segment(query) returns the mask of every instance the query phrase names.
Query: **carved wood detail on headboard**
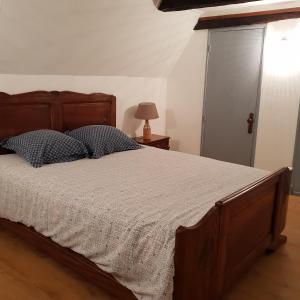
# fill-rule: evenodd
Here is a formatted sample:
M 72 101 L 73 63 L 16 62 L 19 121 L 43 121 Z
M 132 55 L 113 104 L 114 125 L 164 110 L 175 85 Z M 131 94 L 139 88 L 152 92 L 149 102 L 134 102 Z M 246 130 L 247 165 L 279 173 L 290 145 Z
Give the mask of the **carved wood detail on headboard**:
M 116 96 L 101 93 L 85 94 L 67 91 L 60 92 L 56 91 L 49 92 L 45 91 L 35 91 L 26 93 L 11 95 L 0 92 L 0 140 L 26 132 L 41 129 L 51 129 L 63 132 L 66 130 L 74 129 L 82 126 L 98 124 L 116 126 Z M 8 153 L 0 148 L 0 154 Z

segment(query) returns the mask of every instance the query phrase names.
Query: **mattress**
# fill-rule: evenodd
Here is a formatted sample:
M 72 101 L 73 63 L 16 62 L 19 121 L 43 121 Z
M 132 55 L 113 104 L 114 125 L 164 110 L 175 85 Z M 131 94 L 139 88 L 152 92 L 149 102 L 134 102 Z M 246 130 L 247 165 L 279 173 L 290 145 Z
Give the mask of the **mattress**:
M 147 147 L 139 150 L 115 153 L 96 160 L 86 159 L 72 162 L 49 165 L 35 169 L 15 154 L 0 156 L 0 217 L 34 227 L 36 231 L 50 238 L 62 246 L 70 248 L 97 264 L 101 269 L 112 274 L 120 283 L 132 290 L 138 299 L 171 299 L 173 290 L 175 233 L 178 226 L 194 226 L 214 205 L 220 199 L 269 174 L 265 171 L 248 167 L 222 162 L 201 157 L 153 148 Z

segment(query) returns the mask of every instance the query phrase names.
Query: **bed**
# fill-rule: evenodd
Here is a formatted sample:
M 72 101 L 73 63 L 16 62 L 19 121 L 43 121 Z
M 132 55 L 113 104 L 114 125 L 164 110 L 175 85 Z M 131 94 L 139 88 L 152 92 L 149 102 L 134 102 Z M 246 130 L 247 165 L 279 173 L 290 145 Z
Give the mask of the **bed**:
M 275 251 L 279 246 L 286 242 L 286 237 L 281 234 L 285 226 L 290 175 L 290 171 L 286 168 L 270 173 L 235 165 L 168 151 L 146 147 L 133 153 L 115 153 L 97 161 L 83 160 L 39 169 L 41 181 L 40 187 L 46 184 L 41 178 L 47 178 L 49 185 L 53 184 L 59 193 L 59 184 L 55 180 L 55 174 L 68 174 L 59 180 L 69 178 L 68 184 L 79 184 L 72 176 L 76 170 L 83 176 L 89 172 L 97 175 L 106 163 L 106 170 L 111 169 L 111 174 L 101 174 L 101 191 L 106 191 L 104 200 L 114 202 L 121 195 L 134 195 L 149 205 L 149 211 L 155 212 L 154 217 L 149 223 L 172 219 L 170 230 L 174 237 L 170 244 L 174 247 L 164 247 L 169 250 L 166 260 L 171 260 L 174 278 L 172 284 L 173 299 L 220 299 L 263 253 Z M 63 131 L 93 124 L 116 125 L 116 100 L 114 96 L 102 94 L 83 94 L 71 92 L 47 92 L 41 91 L 14 95 L 0 93 L 0 139 L 12 136 L 32 130 L 47 128 Z M 84 240 L 77 246 L 69 243 L 69 236 L 57 239 L 55 234 L 43 230 L 41 226 L 47 217 L 47 207 L 40 214 L 39 223 L 34 224 L 24 216 L 28 215 L 25 210 L 21 217 L 17 218 L 6 209 L 1 212 L 0 224 L 55 259 L 73 270 L 119 299 L 155 299 L 149 295 L 139 296 L 130 289 L 131 285 L 120 278 L 115 270 L 110 270 L 106 263 L 94 263 L 99 260 L 95 253 L 89 253 L 91 247 L 88 243 L 91 239 Z M 33 171 L 14 154 L 10 155 L 4 149 L 0 149 L 1 154 L 0 161 L 2 172 L 0 182 L 6 182 L 0 196 L 5 200 L 5 192 L 14 191 L 14 183 L 8 178 L 12 178 L 23 187 L 34 181 Z M 192 208 L 186 217 L 173 217 L 176 206 L 178 210 L 185 209 L 187 202 Z M 137 217 L 125 198 L 122 211 L 128 210 L 127 216 Z M 97 189 L 97 177 L 93 180 L 83 181 L 88 183 L 86 188 Z M 210 200 L 201 205 L 195 200 L 195 194 Z M 20 202 L 28 194 L 27 190 L 14 197 Z M 164 199 L 171 201 L 175 205 L 164 210 Z M 185 179 L 179 184 L 171 180 L 176 177 L 176 173 Z M 198 178 L 209 183 L 200 189 L 197 183 Z M 105 187 L 116 184 L 111 196 Z M 64 217 L 62 214 L 57 220 L 61 229 Z M 152 156 L 156 158 L 148 166 L 141 163 L 150 160 Z M 190 173 L 179 174 L 186 165 Z M 161 237 L 166 230 L 164 229 L 155 235 Z M 112 174 L 117 174 L 113 182 L 109 182 Z M 155 162 L 162 163 L 164 167 L 159 169 Z M 144 233 L 139 235 L 139 239 L 144 241 Z M 216 174 L 222 175 L 215 183 Z M 124 191 L 124 185 L 133 189 Z M 123 220 L 122 215 L 118 216 L 118 222 Z M 162 223 L 164 228 L 170 223 Z M 47 195 L 49 203 L 52 196 Z M 38 199 L 37 193 L 32 199 Z M 82 225 L 79 231 L 85 230 Z M 200 174 L 201 167 L 205 171 Z M 151 187 L 143 182 L 151 183 Z M 129 257 L 130 251 L 124 255 Z M 32 189 L 37 187 L 32 183 Z M 149 198 L 143 198 L 143 193 Z M 86 247 L 82 249 L 83 243 Z

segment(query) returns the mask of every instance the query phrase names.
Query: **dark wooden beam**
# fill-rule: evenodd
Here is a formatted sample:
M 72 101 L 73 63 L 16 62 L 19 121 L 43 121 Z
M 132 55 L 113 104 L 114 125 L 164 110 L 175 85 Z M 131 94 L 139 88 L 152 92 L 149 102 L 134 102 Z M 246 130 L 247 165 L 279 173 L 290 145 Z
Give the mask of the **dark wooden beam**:
M 238 26 L 258 24 L 262 24 L 287 19 L 300 18 L 300 7 L 293 8 L 276 10 L 263 11 L 248 13 L 234 14 L 218 16 L 207 17 L 199 18 L 198 22 L 194 29 L 196 30 L 209 29 Z
M 159 10 L 165 11 L 165 12 L 169 11 L 173 11 L 184 10 L 200 8 L 209 7 L 228 5 L 241 3 L 257 1 L 262 1 L 260 0 L 155 0 L 154 2 L 158 3 L 157 5 Z

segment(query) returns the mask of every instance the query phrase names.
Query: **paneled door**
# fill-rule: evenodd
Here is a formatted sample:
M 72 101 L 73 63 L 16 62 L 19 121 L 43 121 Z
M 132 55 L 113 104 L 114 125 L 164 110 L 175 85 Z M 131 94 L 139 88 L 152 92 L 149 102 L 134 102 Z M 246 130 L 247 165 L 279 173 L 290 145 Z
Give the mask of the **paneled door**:
M 243 27 L 235 29 L 213 30 L 209 32 L 208 52 L 203 117 L 201 155 L 211 158 L 220 160 L 249 166 L 253 165 L 254 158 L 256 134 L 261 81 L 262 57 L 265 31 L 264 27 Z

